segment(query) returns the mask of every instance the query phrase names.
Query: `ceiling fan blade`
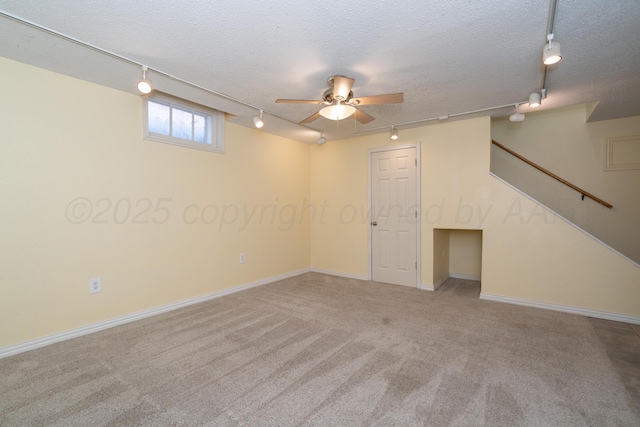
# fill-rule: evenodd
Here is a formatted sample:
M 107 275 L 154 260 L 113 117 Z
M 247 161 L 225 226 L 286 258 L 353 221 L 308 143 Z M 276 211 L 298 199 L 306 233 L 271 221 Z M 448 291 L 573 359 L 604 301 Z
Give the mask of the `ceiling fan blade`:
M 333 94 L 334 98 L 338 98 L 342 100 L 346 100 L 347 99 L 355 81 L 355 80 L 347 77 L 338 75 L 333 77 Z
M 278 99 L 274 102 L 279 103 L 284 103 L 305 104 L 321 104 L 325 102 L 321 100 L 310 100 L 290 99 Z
M 355 116 L 355 118 L 358 122 L 362 124 L 366 124 L 374 120 L 375 120 L 375 118 L 360 110 L 356 109 Z
M 321 116 L 319 112 L 317 112 L 312 115 L 301 121 L 298 123 L 309 123 L 317 119 Z
M 394 94 L 389 94 L 369 96 L 356 98 L 354 98 L 349 102 L 355 105 L 363 105 L 384 104 L 403 103 L 403 93 L 392 93 Z

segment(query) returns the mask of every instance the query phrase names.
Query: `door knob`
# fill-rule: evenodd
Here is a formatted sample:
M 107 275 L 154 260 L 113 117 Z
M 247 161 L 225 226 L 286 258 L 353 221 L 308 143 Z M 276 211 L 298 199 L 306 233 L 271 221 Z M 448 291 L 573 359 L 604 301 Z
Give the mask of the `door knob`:
M 377 226 L 377 221 L 372 221 L 371 224 L 373 226 Z

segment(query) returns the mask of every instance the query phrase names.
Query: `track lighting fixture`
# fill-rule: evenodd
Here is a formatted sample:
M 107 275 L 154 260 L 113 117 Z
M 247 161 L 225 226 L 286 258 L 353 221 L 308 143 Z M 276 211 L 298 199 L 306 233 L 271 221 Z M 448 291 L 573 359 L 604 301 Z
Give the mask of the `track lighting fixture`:
M 153 86 L 151 82 L 152 81 L 148 79 L 146 75 L 148 69 L 147 66 L 142 65 L 142 73 L 143 71 L 142 77 L 137 83 L 137 88 L 140 93 L 144 94 L 148 94 L 153 90 Z
M 509 120 L 512 122 L 520 123 L 524 121 L 525 119 L 525 114 L 519 112 L 519 104 L 515 104 L 515 111 L 514 113 L 510 115 Z
M 534 92 L 530 94 L 529 99 L 529 107 L 531 107 L 535 108 L 540 106 L 541 104 L 541 94 L 537 92 Z
M 551 33 L 547 35 L 548 42 L 543 51 L 542 57 L 544 65 L 550 65 L 558 63 L 562 58 L 559 42 L 553 42 L 554 34 Z
M 317 145 L 323 145 L 328 140 L 324 137 L 323 136 L 323 132 L 320 133 L 320 137 L 317 141 Z
M 391 129 L 391 134 L 390 138 L 393 140 L 397 140 L 398 138 L 398 132 L 394 125 Z
M 262 119 L 263 114 L 263 110 L 261 108 L 259 111 L 259 116 L 255 116 L 253 119 L 254 124 L 256 128 L 262 128 L 264 125 L 264 123 Z

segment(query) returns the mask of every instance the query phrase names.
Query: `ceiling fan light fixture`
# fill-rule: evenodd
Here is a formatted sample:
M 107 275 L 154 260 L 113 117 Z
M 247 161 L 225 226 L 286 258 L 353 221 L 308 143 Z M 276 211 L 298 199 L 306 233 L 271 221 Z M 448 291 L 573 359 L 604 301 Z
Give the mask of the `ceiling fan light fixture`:
M 354 119 L 361 124 L 366 125 L 376 118 L 361 110 L 357 110 L 355 106 L 390 104 L 398 104 L 404 102 L 404 93 L 393 93 L 355 98 L 352 89 L 355 80 L 341 75 L 335 75 L 328 78 L 328 84 L 329 88 L 324 91 L 321 100 L 297 99 L 276 99 L 276 103 L 309 104 L 323 104 L 323 108 L 306 118 L 300 121 L 299 124 L 305 124 L 310 123 L 321 117 L 335 121 L 339 121 L 354 115 Z
M 390 138 L 393 140 L 397 140 L 399 136 L 398 134 L 398 130 L 394 127 L 396 126 L 392 126 L 391 130 L 391 134 Z
M 352 106 L 338 102 L 339 103 L 322 108 L 319 112 L 320 115 L 330 120 L 334 120 L 338 121 L 347 118 L 355 113 L 356 109 Z
M 552 65 L 558 63 L 562 58 L 560 44 L 553 41 L 554 35 L 550 33 L 547 37 L 548 42 L 544 47 L 542 56 L 544 65 Z
M 537 92 L 534 92 L 530 94 L 529 99 L 529 107 L 535 108 L 540 106 L 541 104 L 541 94 Z
M 146 74 L 148 69 L 147 66 L 142 65 L 142 70 L 143 72 L 142 77 L 137 83 L 137 88 L 140 93 L 144 94 L 148 94 L 153 90 L 153 86 L 151 80 L 147 78 Z

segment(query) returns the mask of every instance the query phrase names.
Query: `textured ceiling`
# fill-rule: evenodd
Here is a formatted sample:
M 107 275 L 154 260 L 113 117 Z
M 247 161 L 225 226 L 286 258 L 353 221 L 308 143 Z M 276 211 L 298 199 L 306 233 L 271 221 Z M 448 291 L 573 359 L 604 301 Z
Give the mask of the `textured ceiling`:
M 428 2 L 365 0 L 283 1 L 279 2 L 186 0 L 180 1 L 80 0 L 0 0 L 0 55 L 133 93 L 136 79 L 141 75 L 139 67 L 99 52 L 105 50 L 147 66 L 157 89 L 186 97 L 239 116 L 231 120 L 250 127 L 257 108 L 265 109 L 265 131 L 307 142 L 315 142 L 321 129 L 331 139 L 361 135 L 376 129 L 449 115 L 454 121 L 456 114 L 526 101 L 530 92 L 541 89 L 544 73 L 539 56 L 545 43 L 550 4 L 549 0 L 433 0 Z M 562 45 L 563 61 L 549 68 L 547 80 L 548 97 L 541 108 L 546 109 L 588 102 L 599 102 L 589 121 L 640 115 L 640 3 L 636 0 L 559 0 L 555 29 L 556 39 Z M 328 77 L 339 73 L 356 79 L 353 91 L 356 97 L 404 91 L 404 104 L 359 107 L 377 119 L 363 126 L 351 118 L 338 122 L 319 119 L 304 127 L 295 123 L 318 111 L 319 106 L 275 104 L 277 98 L 320 99 Z M 41 30 L 41 26 L 99 48 L 95 50 Z M 167 74 L 228 97 L 218 96 L 166 76 Z M 512 112 L 513 106 L 478 114 L 506 115 Z

